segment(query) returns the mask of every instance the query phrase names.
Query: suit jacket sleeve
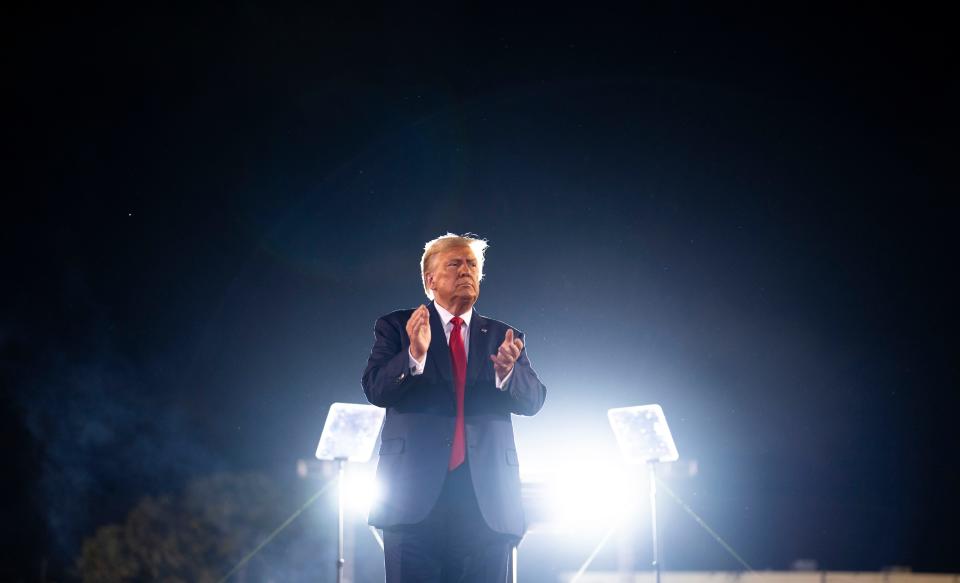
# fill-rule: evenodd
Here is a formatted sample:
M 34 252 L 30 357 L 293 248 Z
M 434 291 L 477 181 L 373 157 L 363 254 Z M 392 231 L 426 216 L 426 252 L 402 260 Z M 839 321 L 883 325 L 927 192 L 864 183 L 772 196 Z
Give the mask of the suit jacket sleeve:
M 417 383 L 421 376 L 410 376 L 408 355 L 409 341 L 399 317 L 384 316 L 378 319 L 375 325 L 375 342 L 362 379 L 362 386 L 366 397 L 371 404 L 381 407 L 387 407 L 396 404 Z
M 516 336 L 524 342 L 524 346 L 512 372 L 512 376 L 508 380 L 504 393 L 509 399 L 509 409 L 514 414 L 530 416 L 535 415 L 543 406 L 546 394 L 546 388 L 536 374 L 527 355 L 525 338 L 522 333 L 515 331 Z

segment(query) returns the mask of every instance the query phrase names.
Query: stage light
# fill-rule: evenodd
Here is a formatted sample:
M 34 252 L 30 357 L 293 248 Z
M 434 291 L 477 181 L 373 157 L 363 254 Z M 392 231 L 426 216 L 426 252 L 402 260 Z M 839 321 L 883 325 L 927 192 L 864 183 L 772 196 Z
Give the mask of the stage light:
M 579 462 L 559 468 L 546 481 L 546 493 L 558 526 L 564 529 L 598 526 L 609 526 L 624 517 L 635 513 L 638 508 L 637 502 L 644 487 L 631 469 L 610 464 Z
M 375 477 L 374 466 L 369 467 L 353 466 L 346 471 L 343 484 L 344 504 L 350 512 L 361 516 L 365 519 L 372 505 L 378 500 L 381 493 L 380 486 Z

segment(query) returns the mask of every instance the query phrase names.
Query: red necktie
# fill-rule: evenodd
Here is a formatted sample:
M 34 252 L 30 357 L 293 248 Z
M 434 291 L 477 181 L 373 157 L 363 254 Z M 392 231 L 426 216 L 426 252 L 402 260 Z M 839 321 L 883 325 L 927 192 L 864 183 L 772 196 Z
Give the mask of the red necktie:
M 453 325 L 449 341 L 456 401 L 456 420 L 451 452 L 448 469 L 453 470 L 465 461 L 465 437 L 464 404 L 466 365 L 466 354 L 461 329 L 463 321 L 460 317 L 454 317 L 451 321 Z

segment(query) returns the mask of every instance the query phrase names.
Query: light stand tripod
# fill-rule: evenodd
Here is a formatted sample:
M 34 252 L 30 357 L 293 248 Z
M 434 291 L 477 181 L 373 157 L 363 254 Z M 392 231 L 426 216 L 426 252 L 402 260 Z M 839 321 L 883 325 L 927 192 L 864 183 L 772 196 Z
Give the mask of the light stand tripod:
M 624 457 L 630 463 L 647 463 L 649 471 L 649 496 L 650 500 L 653 556 L 652 565 L 655 571 L 656 583 L 660 583 L 662 561 L 657 516 L 657 486 L 656 463 L 677 461 L 679 456 L 662 409 L 658 404 L 642 406 L 608 409 L 608 418 Z
M 371 405 L 333 403 L 330 408 L 316 452 L 317 459 L 336 462 L 338 486 L 338 533 L 336 575 L 337 583 L 343 583 L 343 574 L 346 563 L 344 552 L 345 490 L 344 476 L 347 462 L 367 462 L 370 458 L 385 415 L 385 410 Z

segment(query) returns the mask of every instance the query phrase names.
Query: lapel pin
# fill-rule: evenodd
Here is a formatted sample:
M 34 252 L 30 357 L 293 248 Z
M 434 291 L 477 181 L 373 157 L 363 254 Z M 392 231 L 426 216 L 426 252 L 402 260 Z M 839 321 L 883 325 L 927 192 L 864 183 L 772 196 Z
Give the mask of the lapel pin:
M 482 328 L 480 329 L 481 333 L 485 334 L 487 333 L 487 329 L 486 328 Z

